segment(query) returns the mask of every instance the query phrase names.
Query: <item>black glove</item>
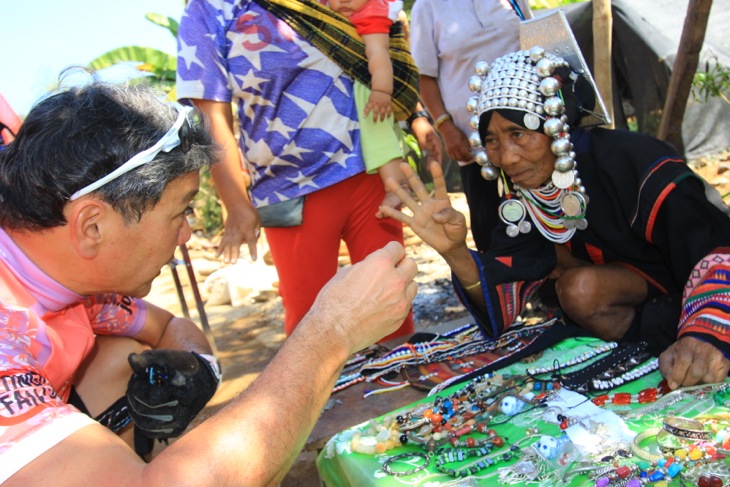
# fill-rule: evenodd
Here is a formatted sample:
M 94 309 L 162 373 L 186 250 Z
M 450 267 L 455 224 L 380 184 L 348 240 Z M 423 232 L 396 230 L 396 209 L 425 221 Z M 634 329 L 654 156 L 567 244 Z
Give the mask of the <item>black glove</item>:
M 129 405 L 129 413 L 138 429 L 148 438 L 161 440 L 179 436 L 215 393 L 218 384 L 219 376 L 208 361 L 197 353 L 177 350 L 162 349 L 145 351 L 140 354 L 133 353 L 129 355 L 128 360 L 133 372 L 128 384 L 126 395 Z

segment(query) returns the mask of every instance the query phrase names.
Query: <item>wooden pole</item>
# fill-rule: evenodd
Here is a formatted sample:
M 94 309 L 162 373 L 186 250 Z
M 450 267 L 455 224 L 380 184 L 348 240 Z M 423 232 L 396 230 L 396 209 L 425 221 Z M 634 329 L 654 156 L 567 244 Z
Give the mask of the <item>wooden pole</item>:
M 657 137 L 672 143 L 682 154 L 684 150 L 682 138 L 682 123 L 694 75 L 697 69 L 701 49 L 704 41 L 712 0 L 689 0 L 687 12 L 680 41 L 669 84 Z
M 593 19 L 592 23 L 593 33 L 593 45 L 594 53 L 593 72 L 594 78 L 598 91 L 606 106 L 607 113 L 610 117 L 611 123 L 606 126 L 614 128 L 613 101 L 612 78 L 612 21 L 611 0 L 593 0 Z

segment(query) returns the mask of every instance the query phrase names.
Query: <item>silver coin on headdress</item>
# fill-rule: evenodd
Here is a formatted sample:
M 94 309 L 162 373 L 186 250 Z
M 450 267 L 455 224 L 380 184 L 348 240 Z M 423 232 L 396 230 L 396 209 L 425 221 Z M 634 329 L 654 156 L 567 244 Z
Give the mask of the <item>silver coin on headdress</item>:
M 551 177 L 552 183 L 558 188 L 563 189 L 567 189 L 571 187 L 575 181 L 575 174 L 573 171 L 561 172 L 558 170 L 554 170 Z

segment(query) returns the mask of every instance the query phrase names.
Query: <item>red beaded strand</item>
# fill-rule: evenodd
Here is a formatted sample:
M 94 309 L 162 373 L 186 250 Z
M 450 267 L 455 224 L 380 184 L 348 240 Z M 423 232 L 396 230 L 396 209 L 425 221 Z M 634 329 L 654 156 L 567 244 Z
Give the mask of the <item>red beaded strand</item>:
M 590 399 L 596 406 L 602 406 L 609 402 L 616 405 L 643 404 L 654 402 L 659 398 L 670 391 L 667 384 L 666 380 L 662 380 L 656 388 L 647 388 L 642 390 L 635 394 L 620 392 L 616 392 L 609 394 L 603 394 Z

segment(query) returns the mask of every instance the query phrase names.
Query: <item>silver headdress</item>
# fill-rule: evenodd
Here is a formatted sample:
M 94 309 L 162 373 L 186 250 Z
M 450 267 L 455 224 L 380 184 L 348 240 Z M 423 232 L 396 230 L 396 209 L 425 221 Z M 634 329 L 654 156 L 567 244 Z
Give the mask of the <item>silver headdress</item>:
M 569 121 L 584 126 L 608 123 L 608 116 L 563 13 L 559 12 L 521 23 L 521 44 L 530 48 L 508 54 L 497 59 L 491 65 L 482 61 L 475 65 L 476 74 L 469 79 L 469 88 L 476 94 L 470 98 L 466 108 L 472 115 L 470 124 L 474 131 L 469 137 L 469 143 L 476 150 L 475 159 L 481 166 L 482 177 L 489 180 L 498 178 L 501 172 L 490 163 L 482 143 L 482 134 L 487 127 L 480 127 L 483 114 L 495 110 L 503 110 L 512 115 L 511 119 L 528 129 L 543 132 L 553 139 L 551 150 L 556 157 L 551 186 L 538 190 L 526 191 L 517 189 L 527 204 L 512 200 L 505 201 L 500 209 L 500 216 L 508 225 L 508 234 L 512 236 L 530 231 L 531 226 L 524 218 L 524 210 L 520 211 L 518 206 L 525 207 L 534 220 L 543 220 L 544 225 L 538 222 L 538 229 L 550 240 L 558 242 L 567 241 L 577 229 L 585 229 L 587 225 L 585 215 L 588 199 L 579 177 L 569 131 Z M 545 211 L 537 211 L 533 203 L 543 207 L 544 200 L 555 201 L 555 192 L 560 193 L 560 205 L 545 215 Z M 575 92 L 577 87 L 590 94 L 590 102 L 584 105 Z M 548 42 L 541 47 L 532 41 Z M 556 224 L 561 228 L 560 232 L 552 231 Z M 572 92 L 563 92 L 568 86 Z
M 469 138 L 470 144 L 479 150 L 477 160 L 482 166 L 482 175 L 487 179 L 496 179 L 500 173 L 489 162 L 484 151 L 479 130 L 480 114 L 493 110 L 503 109 L 524 112 L 522 125 L 531 130 L 538 130 L 542 124 L 545 133 L 555 139 L 552 146 L 553 153 L 557 156 L 553 181 L 560 189 L 572 186 L 575 163 L 570 152 L 572 147 L 569 141 L 567 118 L 564 114 L 566 106 L 559 94 L 562 82 L 552 76 L 558 67 L 570 67 L 565 60 L 546 52 L 540 47 L 535 46 L 528 51 L 518 51 L 499 58 L 490 66 L 483 62 L 477 64 L 476 68 L 477 74 L 469 80 L 469 88 L 479 94 L 470 99 L 466 109 L 474 115 L 471 120 L 471 126 L 476 130 Z

